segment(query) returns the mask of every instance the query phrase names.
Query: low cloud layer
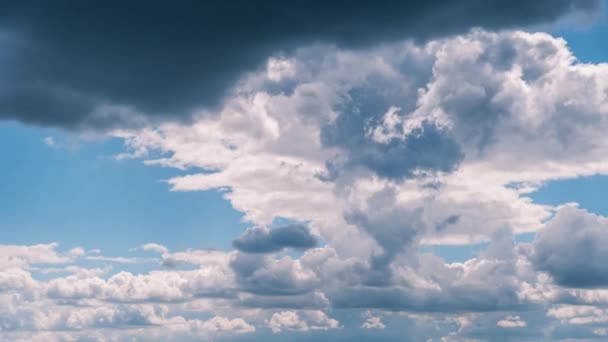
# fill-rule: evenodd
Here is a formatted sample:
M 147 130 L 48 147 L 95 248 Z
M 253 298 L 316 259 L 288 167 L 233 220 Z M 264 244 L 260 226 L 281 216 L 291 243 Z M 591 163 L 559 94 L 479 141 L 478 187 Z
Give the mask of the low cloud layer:
M 604 336 L 602 327 L 608 320 L 608 291 L 602 282 L 587 283 L 564 283 L 563 275 L 570 266 L 565 260 L 557 271 L 539 264 L 539 256 L 556 254 L 581 247 L 577 238 L 571 247 L 547 243 L 545 236 L 557 228 L 570 227 L 569 231 L 603 229 L 602 222 L 607 219 L 570 206 L 561 208 L 532 244 L 516 244 L 508 230 L 494 235 L 489 246 L 478 255 L 462 263 L 447 263 L 437 256 L 426 253 L 396 257 L 389 265 L 392 274 L 381 283 L 369 282 L 379 271 L 373 260 L 340 256 L 329 246 L 313 248 L 296 257 L 273 254 L 244 254 L 240 251 L 214 252 L 199 250 L 171 251 L 158 243 L 142 246 L 146 253 L 158 253 L 165 259 L 178 256 L 190 268 L 186 270 L 168 268 L 158 259 L 150 272 L 137 273 L 121 270 L 124 264 L 114 261 L 89 260 L 86 256 L 99 253 L 78 248 L 81 253 L 61 248 L 56 244 L 29 246 L 0 246 L 1 253 L 8 260 L 21 260 L 0 271 L 1 339 L 56 340 L 110 339 L 120 340 L 162 340 L 179 338 L 185 340 L 224 340 L 240 335 L 260 334 L 271 339 L 282 334 L 323 332 L 327 337 L 354 329 L 387 333 L 402 332 L 403 324 L 413 326 L 410 339 L 451 337 L 517 340 L 522 338 L 554 340 L 583 334 L 600 339 Z M 584 252 L 592 260 L 603 258 L 602 250 L 592 248 Z M 585 222 L 589 224 L 576 228 L 572 222 Z M 431 321 L 435 329 L 425 327 Z M 559 324 L 560 329 L 546 329 Z M 544 266 L 546 271 L 535 271 Z

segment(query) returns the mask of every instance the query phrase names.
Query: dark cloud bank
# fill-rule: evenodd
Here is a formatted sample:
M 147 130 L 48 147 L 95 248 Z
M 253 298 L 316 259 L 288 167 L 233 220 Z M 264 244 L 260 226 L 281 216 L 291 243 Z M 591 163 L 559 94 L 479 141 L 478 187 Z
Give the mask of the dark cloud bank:
M 99 129 L 135 123 L 131 110 L 155 119 L 184 118 L 196 108 L 217 105 L 228 89 L 242 73 L 256 68 L 272 53 L 288 53 L 291 49 L 316 42 L 335 44 L 347 48 L 359 48 L 395 39 L 410 38 L 420 40 L 462 32 L 477 26 L 492 29 L 526 26 L 553 21 L 571 12 L 594 12 L 601 4 L 600 0 L 484 1 L 479 0 L 453 1 L 432 0 L 422 1 L 304 1 L 295 2 L 273 1 L 183 1 L 176 2 L 154 1 L 46 1 L 3 1 L 0 7 L 0 119 L 15 119 L 26 123 L 57 126 L 72 129 L 85 127 Z

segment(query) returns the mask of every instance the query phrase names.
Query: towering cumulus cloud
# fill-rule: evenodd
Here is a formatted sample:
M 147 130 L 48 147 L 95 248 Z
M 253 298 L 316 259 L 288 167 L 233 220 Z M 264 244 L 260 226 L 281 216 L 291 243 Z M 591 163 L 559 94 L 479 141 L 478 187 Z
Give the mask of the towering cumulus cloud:
M 35 341 L 90 341 L 309 340 L 502 341 L 607 340 L 608 309 L 608 219 L 573 203 L 554 205 L 536 203 L 530 195 L 546 182 L 608 173 L 608 63 L 581 63 L 564 39 L 547 33 L 523 31 L 595 16 L 604 7 L 599 1 L 305 1 L 293 3 L 275 1 L 85 2 L 61 1 L 51 2 L 10 1 L 0 4 L 0 117 L 38 125 L 58 126 L 76 138 L 91 133 L 125 143 L 116 160 L 132 159 L 173 171 L 164 184 L 173 192 L 216 191 L 240 214 L 248 228 L 226 239 L 219 250 L 176 242 L 180 227 L 166 226 L 166 241 L 150 241 L 120 255 L 106 255 L 89 240 L 80 247 L 62 243 L 0 244 L 0 340 Z M 216 241 L 203 221 L 200 235 L 212 245 Z M 53 139 L 43 140 L 58 154 L 64 149 Z

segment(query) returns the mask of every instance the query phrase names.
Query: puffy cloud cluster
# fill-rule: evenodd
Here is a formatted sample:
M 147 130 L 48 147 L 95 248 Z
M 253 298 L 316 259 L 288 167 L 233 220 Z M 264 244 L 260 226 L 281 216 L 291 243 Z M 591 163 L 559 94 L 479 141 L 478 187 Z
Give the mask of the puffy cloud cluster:
M 362 328 L 367 329 L 385 329 L 386 325 L 382 322 L 382 318 L 377 316 L 375 316 L 371 315 L 368 311 L 367 315 L 367 319 L 365 321 L 361 326 Z

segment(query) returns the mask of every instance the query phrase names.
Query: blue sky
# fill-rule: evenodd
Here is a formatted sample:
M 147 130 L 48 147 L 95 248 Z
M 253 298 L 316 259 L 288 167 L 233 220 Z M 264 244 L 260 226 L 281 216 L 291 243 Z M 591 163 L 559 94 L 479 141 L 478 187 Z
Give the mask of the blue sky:
M 608 61 L 606 3 L 598 0 L 540 1 L 538 5 L 465 2 L 449 7 L 439 0 L 420 5 L 400 3 L 385 7 L 356 2 L 339 8 L 311 2 L 294 11 L 277 2 L 267 9 L 282 32 L 274 30 L 266 17 L 240 5 L 155 6 L 129 2 L 114 11 L 97 2 L 84 7 L 82 17 L 74 16 L 69 1 L 55 8 L 13 2 L 0 19 L 0 103 L 0 152 L 4 160 L 0 173 L 0 340 L 77 341 L 176 340 L 293 341 L 504 341 L 603 340 L 608 334 L 608 267 L 601 261 L 608 258 L 608 139 Z M 117 20 L 111 28 L 93 14 Z M 212 35 L 199 17 L 219 30 Z
M 2 210 L 5 243 L 19 244 L 42 243 L 59 240 L 63 245 L 102 249 L 113 255 L 150 241 L 161 241 L 172 249 L 197 248 L 230 249 L 230 239 L 247 227 L 241 220 L 241 213 L 235 212 L 217 191 L 186 193 L 168 191 L 167 179 L 178 174 L 175 170 L 144 166 L 140 160 L 116 160 L 116 156 L 123 151 L 123 142 L 112 139 L 70 142 L 71 137 L 57 130 L 26 127 L 20 124 L 4 122 L 2 126 L 2 153 L 8 158 L 1 176 L 5 180 L 0 198 Z M 61 144 L 74 144 L 69 147 L 50 147 L 43 142 L 49 135 Z M 18 151 L 11 147 L 16 145 L 20 146 Z M 121 232 L 119 239 L 115 232 Z

